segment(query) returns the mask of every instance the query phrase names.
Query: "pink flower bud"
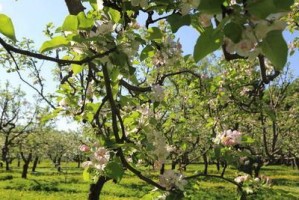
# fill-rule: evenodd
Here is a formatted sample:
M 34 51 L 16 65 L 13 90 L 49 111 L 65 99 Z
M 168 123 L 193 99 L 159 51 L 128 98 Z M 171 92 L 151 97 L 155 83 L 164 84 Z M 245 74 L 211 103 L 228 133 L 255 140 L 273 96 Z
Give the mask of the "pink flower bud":
M 90 150 L 90 148 L 86 145 L 82 145 L 79 147 L 80 151 L 85 152 L 89 152 Z

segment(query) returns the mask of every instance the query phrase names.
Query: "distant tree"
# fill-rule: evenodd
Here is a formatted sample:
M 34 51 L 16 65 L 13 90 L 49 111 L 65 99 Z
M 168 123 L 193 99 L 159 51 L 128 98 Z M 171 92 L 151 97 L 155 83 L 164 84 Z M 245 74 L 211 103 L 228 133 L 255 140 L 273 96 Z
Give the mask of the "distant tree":
M 10 148 L 16 145 L 18 140 L 22 138 L 27 136 L 30 132 L 36 116 L 37 112 L 36 108 L 32 108 L 28 101 L 25 98 L 25 93 L 18 88 L 16 89 L 11 87 L 11 86 L 8 82 L 5 84 L 5 88 L 0 90 L 0 135 L 3 139 L 2 148 L 2 160 L 6 165 L 6 170 L 10 169 L 9 165 L 11 160 L 10 153 Z

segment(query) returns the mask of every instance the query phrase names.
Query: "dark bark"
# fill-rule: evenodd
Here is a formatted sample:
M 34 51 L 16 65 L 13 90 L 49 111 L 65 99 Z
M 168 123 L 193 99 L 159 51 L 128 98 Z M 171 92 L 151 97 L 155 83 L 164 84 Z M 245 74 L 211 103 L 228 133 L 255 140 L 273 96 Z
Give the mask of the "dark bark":
M 98 180 L 95 184 L 90 184 L 90 187 L 88 196 L 88 200 L 99 200 L 100 198 L 101 191 L 105 183 L 109 180 L 108 178 L 104 176 L 100 176 Z
M 17 167 L 20 167 L 21 163 L 21 160 L 19 156 L 18 155 L 17 162 Z
M 207 154 L 205 153 L 203 154 L 204 166 L 204 174 L 206 175 L 208 171 L 208 163 Z
M 161 167 L 160 172 L 161 175 L 164 174 L 165 168 L 165 164 L 163 163 Z
M 59 157 L 56 162 L 55 164 L 57 168 L 57 171 L 60 172 L 61 172 L 61 157 Z
M 21 177 L 25 179 L 27 178 L 28 168 L 29 168 L 29 164 L 31 161 L 32 157 L 32 153 L 30 152 L 27 158 L 25 157 L 23 153 L 21 153 L 22 158 L 24 162 L 23 168 L 22 175 Z
M 6 171 L 9 171 L 10 169 L 9 165 L 10 163 L 8 157 L 8 151 L 9 151 L 7 143 L 6 145 L 5 143 L 2 149 L 2 160 L 5 164 Z
M 171 165 L 171 169 L 174 170 L 175 170 L 175 168 L 177 163 L 178 162 L 173 160 Z
M 39 157 L 37 156 L 35 156 L 35 158 L 33 162 L 32 171 L 33 172 L 37 171 L 36 170 L 37 165 L 39 160 Z
M 6 171 L 9 171 L 10 169 L 10 163 L 8 159 L 5 160 L 6 167 Z
M 67 5 L 68 10 L 71 15 L 76 15 L 83 11 L 84 11 L 85 7 L 82 5 L 81 0 L 65 0 L 65 1 Z
M 218 173 L 220 170 L 220 160 L 218 158 L 216 164 L 217 169 Z
M 223 177 L 225 173 L 227 166 L 227 162 L 225 161 L 223 161 L 223 169 L 221 175 L 221 177 Z
M 80 168 L 81 162 L 80 158 L 79 160 L 78 158 L 77 164 L 77 168 Z

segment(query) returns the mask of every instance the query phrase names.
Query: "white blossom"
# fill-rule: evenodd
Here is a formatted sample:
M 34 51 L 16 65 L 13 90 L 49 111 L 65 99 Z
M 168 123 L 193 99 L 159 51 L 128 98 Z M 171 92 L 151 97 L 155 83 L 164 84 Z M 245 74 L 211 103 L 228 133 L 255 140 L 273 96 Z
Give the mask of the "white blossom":
M 165 186 L 166 190 L 170 190 L 174 188 L 176 188 L 180 190 L 184 190 L 184 186 L 188 183 L 187 182 L 184 178 L 182 174 L 174 172 L 173 170 L 166 170 L 160 177 L 160 183 L 164 188 Z
M 164 92 L 164 88 L 160 85 L 156 84 L 158 85 L 153 85 L 152 88 L 152 100 L 155 102 L 159 102 L 164 100 L 165 93 Z

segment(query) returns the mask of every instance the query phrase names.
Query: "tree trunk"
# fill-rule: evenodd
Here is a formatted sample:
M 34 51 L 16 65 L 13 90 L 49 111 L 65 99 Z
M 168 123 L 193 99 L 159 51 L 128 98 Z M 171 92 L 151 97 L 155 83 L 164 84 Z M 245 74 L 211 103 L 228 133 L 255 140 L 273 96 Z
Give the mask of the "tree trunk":
M 171 165 L 171 169 L 174 170 L 175 170 L 175 169 L 177 162 L 178 161 L 172 161 Z
M 227 166 L 227 162 L 225 161 L 223 161 L 223 169 L 221 175 L 221 177 L 223 177 L 225 173 Z
M 203 154 L 204 166 L 204 174 L 207 175 L 208 167 L 208 163 L 207 154 L 205 153 Z
M 56 165 L 58 173 L 59 172 L 61 172 L 61 158 L 60 156 L 57 160 L 55 165 Z
M 27 174 L 29 166 L 29 164 L 32 158 L 32 153 L 29 153 L 28 158 L 27 156 L 27 160 L 24 156 L 22 156 L 24 163 L 23 168 L 22 175 L 21 177 L 25 179 L 27 178 Z
M 6 167 L 6 171 L 9 171 L 10 169 L 10 163 L 8 159 L 5 160 Z
M 37 165 L 39 160 L 39 158 L 37 155 L 34 160 L 32 168 L 32 172 L 35 172 L 36 170 Z
M 18 155 L 17 161 L 18 159 L 17 164 L 18 169 L 19 168 L 21 164 L 21 159 Z
M 3 148 L 2 149 L 2 160 L 5 164 L 6 171 L 9 171 L 10 170 L 9 163 L 10 165 L 8 158 L 8 154 L 9 148 L 8 150 L 7 144 L 4 144 Z
M 80 156 L 77 162 L 77 168 L 80 168 L 81 163 Z
M 220 160 L 218 158 L 216 162 L 217 171 L 219 172 L 220 170 Z
M 163 163 L 160 169 L 160 175 L 164 174 L 165 168 L 165 164 Z
M 88 196 L 88 200 L 99 200 L 100 198 L 101 191 L 106 181 L 107 182 L 109 180 L 108 178 L 104 176 L 100 176 L 98 180 L 95 184 L 90 184 L 90 187 Z

